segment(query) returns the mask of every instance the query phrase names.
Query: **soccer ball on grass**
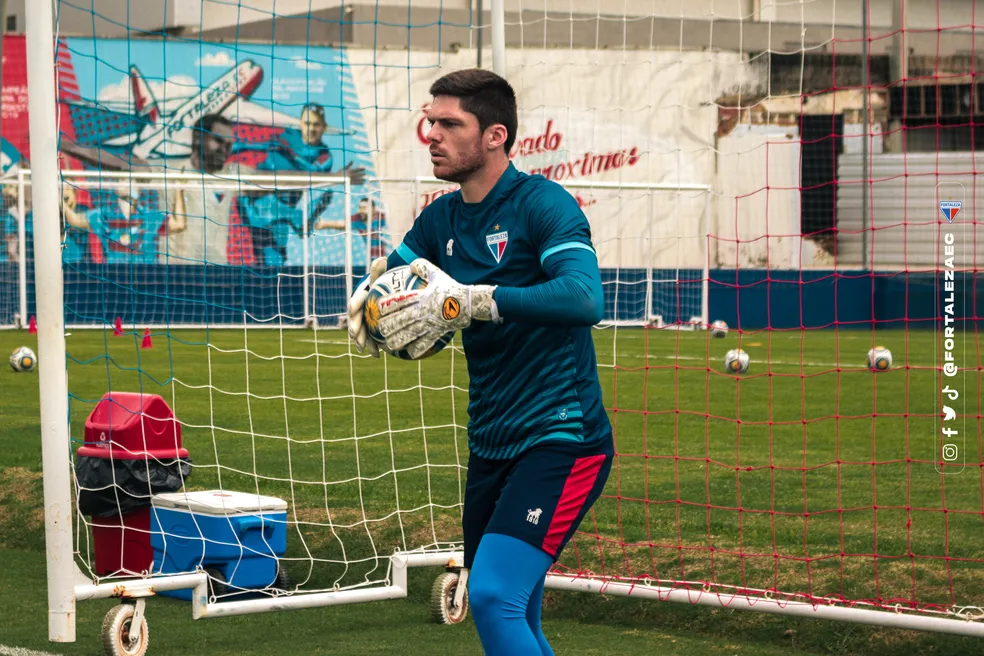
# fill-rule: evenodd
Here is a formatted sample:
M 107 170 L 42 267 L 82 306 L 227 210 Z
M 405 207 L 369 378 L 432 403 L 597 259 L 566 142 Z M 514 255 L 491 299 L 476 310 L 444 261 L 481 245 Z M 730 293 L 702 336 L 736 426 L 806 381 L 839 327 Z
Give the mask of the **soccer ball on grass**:
M 404 349 L 394 352 L 385 348 L 385 339 L 379 331 L 380 311 L 379 300 L 388 294 L 425 288 L 427 284 L 423 279 L 411 273 L 409 266 L 400 266 L 387 271 L 378 278 L 369 289 L 363 312 L 365 324 L 370 337 L 378 344 L 381 349 L 401 359 L 412 360 L 408 352 Z M 430 357 L 441 351 L 453 338 L 455 332 L 450 332 L 441 337 L 432 348 L 416 359 L 422 359 Z
M 872 349 L 868 351 L 867 358 L 867 364 L 868 368 L 874 371 L 885 371 L 891 368 L 893 364 L 893 358 L 890 350 L 882 346 L 876 346 Z
M 725 369 L 730 373 L 742 374 L 748 371 L 750 363 L 750 358 L 747 352 L 740 349 L 732 349 L 727 352 L 725 356 Z
M 717 338 L 724 338 L 728 333 L 728 325 L 722 320 L 715 320 L 711 325 L 710 332 L 712 337 Z
M 37 358 L 34 352 L 26 346 L 22 346 L 15 349 L 11 354 L 9 360 L 11 368 L 17 372 L 29 372 L 35 370 L 37 363 Z

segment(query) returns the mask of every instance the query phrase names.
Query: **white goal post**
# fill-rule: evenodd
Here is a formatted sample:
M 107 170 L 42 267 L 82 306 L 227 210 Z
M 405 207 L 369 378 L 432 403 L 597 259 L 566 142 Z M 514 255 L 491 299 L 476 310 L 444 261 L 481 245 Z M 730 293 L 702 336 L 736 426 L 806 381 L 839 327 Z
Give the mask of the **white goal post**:
M 35 258 L 35 283 L 38 291 L 39 351 L 44 354 L 39 365 L 39 376 L 42 441 L 42 460 L 49 619 L 48 624 L 49 639 L 58 642 L 75 641 L 76 625 L 75 600 L 79 572 L 74 560 L 74 547 L 72 539 L 73 514 L 69 457 L 68 402 L 60 229 L 57 221 L 41 221 L 35 229 L 34 240 L 38 252 L 52 255 L 51 260 Z M 34 184 L 45 191 L 34 198 L 34 208 L 40 216 L 55 217 L 59 216 L 59 135 L 56 123 L 54 43 L 52 3 L 42 2 L 29 5 L 25 10 L 28 51 L 32 53 L 28 78 L 31 148 Z
M 345 228 L 337 234 L 344 247 L 344 263 L 339 272 L 327 272 L 310 261 L 312 226 L 308 203 L 299 203 L 302 217 L 298 232 L 302 257 L 300 266 L 278 271 L 271 287 L 290 281 L 301 285 L 295 295 L 302 300 L 297 312 L 272 307 L 263 315 L 253 314 L 246 308 L 217 320 L 213 317 L 206 323 L 190 303 L 175 302 L 176 309 L 142 308 L 126 318 L 125 323 L 134 329 L 204 328 L 208 327 L 281 329 L 286 328 L 337 327 L 341 318 L 340 309 L 352 292 L 353 269 L 364 268 L 366 263 L 354 263 L 351 180 L 345 176 L 322 174 L 255 173 L 226 176 L 173 171 L 123 173 L 103 171 L 63 170 L 62 186 L 80 190 L 103 191 L 120 185 L 132 189 L 131 193 L 155 193 L 159 195 L 158 205 L 163 208 L 165 195 L 183 190 L 195 191 L 207 185 L 208 191 L 231 194 L 302 192 L 318 189 L 340 189 Z M 76 319 L 67 323 L 70 329 L 104 329 L 113 325 L 115 313 L 96 301 L 97 308 L 90 312 L 79 306 L 85 303 L 84 294 L 74 293 L 68 303 Z M 94 277 L 86 272 L 67 271 L 65 275 L 66 288 L 91 284 Z M 152 285 L 168 264 L 151 264 L 142 283 Z M 201 263 L 182 261 L 176 257 L 170 271 L 179 273 Z M 330 310 L 317 305 L 324 294 L 334 292 Z M 26 184 L 30 184 L 30 170 L 22 176 Z M 183 306 L 192 308 L 182 312 Z
M 696 183 L 584 181 L 562 179 L 559 183 L 581 203 L 592 227 L 592 238 L 601 261 L 609 263 L 601 266 L 606 308 L 600 327 L 633 326 L 691 330 L 707 328 L 711 257 L 709 250 L 712 198 L 710 185 Z M 423 204 L 456 187 L 432 177 L 416 177 L 411 182 L 415 217 L 423 208 Z M 407 184 L 406 180 L 388 179 L 380 183 Z M 620 264 L 616 268 L 609 264 L 615 261 Z
M 250 186 L 307 189 L 317 185 L 343 185 L 345 224 L 345 265 L 341 273 L 327 274 L 316 271 L 305 258 L 299 273 L 277 273 L 279 283 L 301 286 L 302 301 L 296 309 L 275 308 L 274 319 L 241 311 L 235 320 L 200 321 L 190 313 L 177 322 L 167 318 L 159 322 L 142 316 L 133 328 L 235 328 L 243 339 L 253 329 L 313 328 L 312 348 L 302 354 L 285 347 L 282 333 L 275 353 L 256 353 L 244 346 L 214 347 L 215 357 L 231 353 L 245 353 L 247 391 L 224 389 L 212 380 L 213 344 L 206 344 L 208 362 L 207 381 L 182 382 L 186 389 L 203 390 L 209 398 L 208 417 L 196 423 L 190 421 L 183 425 L 207 433 L 217 461 L 221 439 L 240 439 L 249 444 L 249 461 L 242 471 L 237 464 L 213 465 L 219 476 L 252 478 L 259 489 L 260 482 L 288 486 L 292 495 L 296 486 L 313 481 L 316 491 L 324 491 L 322 514 L 305 516 L 293 507 L 290 519 L 272 521 L 280 527 L 267 526 L 265 518 L 243 529 L 257 531 L 261 542 L 272 542 L 272 536 L 287 523 L 301 533 L 301 528 L 317 528 L 325 535 L 324 542 L 339 549 L 343 555 L 316 556 L 307 542 L 302 545 L 307 561 L 349 573 L 357 569 L 356 581 L 318 587 L 307 593 L 299 588 L 266 587 L 258 597 L 227 602 L 214 586 L 217 578 L 200 565 L 193 571 L 156 575 L 151 572 L 116 571 L 101 578 L 91 570 L 86 573 L 77 561 L 88 527 L 78 508 L 70 448 L 68 358 L 66 354 L 66 329 L 77 327 L 107 328 L 110 318 L 102 307 L 94 309 L 91 321 L 66 321 L 66 275 L 61 256 L 62 236 L 58 220 L 61 188 L 68 182 L 80 188 L 101 188 L 109 180 L 125 183 L 139 181 L 142 188 L 160 191 L 202 180 L 202 176 L 158 173 L 120 174 L 60 171 L 59 153 L 56 91 L 52 2 L 27 2 L 26 14 L 30 113 L 31 170 L 19 172 L 17 182 L 22 191 L 32 186 L 34 214 L 45 219 L 36 221 L 33 238 L 35 246 L 34 277 L 36 287 L 41 403 L 42 457 L 48 597 L 49 640 L 68 643 L 76 640 L 76 601 L 117 598 L 132 606 L 131 625 L 139 627 L 143 624 L 146 598 L 159 594 L 177 592 L 190 593 L 191 615 L 196 619 L 338 605 L 407 597 L 409 567 L 444 567 L 451 575 L 468 577 L 460 568 L 463 557 L 459 543 L 436 529 L 459 509 L 463 452 L 459 448 L 465 416 L 453 399 L 468 390 L 461 383 L 459 347 L 449 348 L 450 371 L 438 375 L 424 363 L 404 363 L 403 375 L 413 382 L 403 387 L 389 360 L 384 357 L 368 378 L 373 388 L 355 373 L 368 357 L 356 355 L 342 332 L 332 341 L 323 341 L 317 334 L 329 318 L 342 318 L 339 311 L 321 311 L 317 293 L 325 275 L 333 276 L 330 287 L 339 288 L 342 304 L 351 295 L 353 274 L 358 268 L 353 252 L 352 189 L 348 176 L 271 176 L 262 174 L 210 181 L 219 189 L 238 191 Z M 688 343 L 701 357 L 677 354 L 675 366 L 651 366 L 648 343 L 657 328 L 697 331 L 706 327 L 712 318 L 709 309 L 713 271 L 711 242 L 719 225 L 713 218 L 715 186 L 706 182 L 663 183 L 562 180 L 562 184 L 574 194 L 589 194 L 588 202 L 606 206 L 612 224 L 599 226 L 596 249 L 607 261 L 625 263 L 615 267 L 602 267 L 606 294 L 606 318 L 600 327 L 613 330 L 628 350 L 639 347 L 623 360 L 642 359 L 644 364 L 603 366 L 605 377 L 644 372 L 646 383 L 651 369 L 685 369 L 701 377 L 693 388 L 699 388 L 691 408 L 650 407 L 645 385 L 636 385 L 638 378 L 622 383 L 627 397 L 642 390 L 641 409 L 629 408 L 620 430 L 645 434 L 654 415 L 675 415 L 676 421 L 693 420 L 689 426 L 679 429 L 685 437 L 691 430 L 701 443 L 718 417 L 712 417 L 709 400 L 712 383 L 725 380 L 734 391 L 737 379 L 707 367 L 708 343 Z M 651 507 L 673 505 L 677 513 L 690 502 L 669 498 L 652 502 L 649 496 L 650 468 L 668 462 L 679 469 L 681 459 L 711 466 L 710 455 L 680 457 L 678 434 L 671 436 L 671 450 L 654 457 L 644 442 L 638 460 L 644 461 L 640 485 L 644 491 L 631 511 L 647 519 L 626 515 L 628 521 L 639 520 L 627 530 L 633 537 L 622 534 L 622 506 L 618 505 L 618 536 L 612 539 L 595 532 L 596 543 L 613 542 L 622 552 L 627 570 L 593 570 L 594 562 L 573 571 L 560 566 L 547 576 L 546 587 L 551 589 L 637 597 L 805 617 L 834 619 L 840 621 L 984 637 L 984 612 L 978 607 L 953 604 L 949 607 L 875 603 L 864 598 L 815 597 L 801 592 L 780 592 L 769 586 L 771 571 L 760 577 L 749 576 L 748 585 L 738 585 L 733 578 L 724 583 L 662 577 L 662 573 L 674 571 L 672 562 L 656 564 L 652 553 L 660 538 L 648 532 L 652 527 L 648 520 Z M 325 472 L 316 472 L 320 479 L 295 478 L 289 449 L 318 449 L 324 466 L 327 450 L 341 445 L 352 449 L 337 479 L 328 480 Z M 399 494 L 385 499 L 391 504 L 370 518 L 364 490 L 383 481 L 399 489 L 398 474 L 423 472 L 421 481 L 405 507 Z M 495 72 L 506 75 L 506 26 L 504 0 L 491 0 L 492 52 Z M 257 471 L 257 440 L 285 446 L 288 474 Z M 338 434 L 291 435 L 288 418 L 292 420 L 296 407 L 298 403 L 318 415 L 319 427 L 340 428 Z M 287 392 L 287 366 L 311 360 L 315 374 L 311 389 L 293 393 Z M 279 367 L 273 380 L 283 387 L 270 396 L 250 389 L 249 367 Z M 392 528 L 387 522 L 394 522 L 403 546 L 395 551 L 378 551 L 370 525 L 376 523 Z M 363 471 L 366 442 L 377 437 L 389 450 L 383 449 L 384 471 Z M 394 447 L 395 437 L 420 432 L 423 448 L 411 456 L 417 460 L 402 461 Z M 416 210 L 424 188 L 445 184 L 432 178 L 418 177 L 398 180 L 374 179 L 379 184 L 399 183 L 409 185 Z M 213 392 L 219 398 L 232 398 L 247 410 L 233 409 L 228 426 L 217 425 L 211 400 Z M 679 556 L 687 549 L 710 550 L 709 562 L 736 555 L 700 542 L 706 536 L 699 531 L 691 543 L 669 546 Z M 738 244 L 791 236 L 786 223 L 773 234 L 745 235 L 734 220 L 734 234 L 726 238 Z M 275 403 L 284 420 L 282 428 L 252 425 L 265 411 L 251 407 Z M 372 554 L 346 552 L 345 531 L 362 531 Z M 453 495 L 447 503 L 435 501 L 431 480 L 446 474 Z M 322 388 L 321 367 L 336 366 L 333 382 L 348 386 L 343 393 Z M 403 516 L 411 512 L 429 516 L 416 534 L 403 525 Z M 362 419 L 366 403 L 379 403 L 385 407 L 374 425 Z M 696 513 L 707 512 L 706 537 L 710 543 L 712 505 L 708 496 L 707 503 L 691 502 Z M 444 438 L 450 462 L 433 460 L 432 441 Z M 21 285 L 26 278 L 24 221 L 19 224 Z M 328 492 L 352 495 L 350 508 L 332 507 Z M 427 412 L 441 405 L 451 407 L 449 419 L 443 415 L 439 421 L 424 418 Z M 450 607 L 460 609 L 466 578 L 455 578 L 459 584 Z M 22 325 L 27 311 L 27 292 L 21 290 L 18 311 Z M 633 548 L 642 552 L 643 567 L 632 570 L 630 561 L 635 555 Z M 420 427 L 400 423 L 419 410 Z M 682 111 L 699 111 L 676 98 L 670 104 Z M 662 152 L 668 162 L 679 154 L 676 144 Z M 311 217 L 305 214 L 301 239 L 307 241 Z M 669 336 L 681 342 L 702 336 L 677 333 Z M 698 366 L 680 367 L 679 359 L 700 361 Z M 457 524 L 446 522 L 443 528 L 457 537 Z M 744 53 L 730 53 L 734 62 L 744 62 Z M 726 463 L 729 473 L 738 473 L 743 467 Z M 700 147 L 709 153 L 716 145 L 703 142 Z M 740 517 L 743 507 L 725 509 Z M 801 360 L 797 377 L 806 378 Z M 713 68 L 711 55 L 701 64 Z M 773 371 L 769 370 L 761 377 L 769 377 L 771 390 Z M 762 219 L 767 232 L 771 215 Z M 300 334 L 299 341 L 307 336 L 295 329 L 291 337 Z M 797 556 L 783 556 L 792 562 L 802 560 Z M 619 363 L 618 355 L 612 352 L 610 361 Z M 441 589 L 440 603 L 449 601 Z M 775 551 L 775 528 L 773 524 L 772 546 Z M 249 426 L 232 425 L 241 419 Z M 271 343 L 279 336 L 268 332 Z M 767 422 L 771 432 L 773 423 L 771 414 Z M 140 640 L 139 628 L 131 638 Z M 322 410 L 329 405 L 337 414 Z M 632 341 L 645 342 L 646 346 L 633 345 Z M 622 502 L 621 490 L 614 504 Z M 170 416 L 173 425 L 183 423 Z M 401 407 L 399 400 L 412 399 Z M 654 174 L 651 179 L 669 179 Z M 773 137 L 758 135 L 766 142 Z M 715 70 L 708 77 L 721 76 Z M 700 180 L 687 174 L 686 180 Z M 791 234 L 800 239 L 797 228 Z M 740 579 L 745 577 L 743 561 Z M 652 481 L 660 475 L 653 470 Z M 754 554 L 768 559 L 770 554 Z M 684 85 L 686 73 L 679 77 Z M 736 416 L 735 425 L 744 420 Z
M 142 299 L 152 298 L 165 272 L 163 264 L 93 269 L 80 262 L 64 269 L 68 329 L 105 329 L 113 326 L 115 317 L 125 314 L 123 323 L 133 330 L 176 328 L 294 328 L 339 326 L 345 301 L 351 293 L 355 270 L 364 270 L 368 261 L 355 261 L 354 240 L 359 239 L 359 254 L 369 254 L 363 237 L 352 230 L 352 185 L 348 176 L 256 173 L 232 177 L 174 171 L 124 172 L 61 170 L 61 188 L 70 187 L 73 192 L 112 193 L 122 186 L 135 196 L 156 193 L 156 205 L 164 209 L 164 196 L 183 189 L 196 190 L 207 184 L 209 190 L 234 194 L 283 192 L 338 188 L 341 192 L 345 228 L 332 238 L 344 243 L 344 265 L 335 273 L 312 262 L 312 221 L 307 203 L 298 203 L 303 217 L 298 233 L 302 258 L 299 265 L 280 270 L 275 278 L 299 284 L 286 284 L 300 300 L 297 313 L 273 307 L 261 316 L 245 308 L 203 321 L 192 291 L 179 298 L 167 298 L 165 308 L 144 303 L 124 310 L 105 298 L 104 285 L 138 284 L 143 290 Z M 604 237 L 594 240 L 601 256 L 609 262 L 617 260 L 626 266 L 602 268 L 606 307 L 601 327 L 632 326 L 685 329 L 706 328 L 711 261 L 708 253 L 711 192 L 707 184 L 564 181 L 559 183 L 590 208 L 586 210 L 589 217 L 601 207 L 598 223 Z M 19 253 L 18 304 L 15 326 L 26 327 L 28 314 L 27 243 L 24 206 L 32 191 L 32 170 L 20 169 L 15 177 L 0 183 L 11 188 L 19 203 L 18 240 Z M 385 193 L 399 193 L 406 188 L 417 202 L 445 189 L 447 182 L 420 176 L 411 180 L 369 179 L 369 184 Z M 169 281 L 200 277 L 192 266 L 172 266 Z M 602 225 L 612 220 L 626 228 Z M 176 264 L 196 264 L 174 258 Z M 414 216 L 423 208 L 415 204 Z

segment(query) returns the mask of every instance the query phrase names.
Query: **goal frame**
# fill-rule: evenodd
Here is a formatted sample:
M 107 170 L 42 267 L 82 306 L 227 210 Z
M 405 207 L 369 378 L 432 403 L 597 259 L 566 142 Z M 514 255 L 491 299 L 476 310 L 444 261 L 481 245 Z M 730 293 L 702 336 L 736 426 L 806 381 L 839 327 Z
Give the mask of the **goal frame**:
M 112 185 L 129 182 L 140 189 L 163 193 L 170 189 L 194 188 L 206 181 L 211 189 L 235 192 L 250 188 L 288 190 L 306 189 L 316 186 L 338 186 L 342 192 L 344 223 L 344 256 L 343 273 L 346 298 L 351 296 L 354 272 L 351 181 L 347 176 L 319 174 L 281 174 L 263 173 L 245 174 L 232 179 L 213 175 L 182 172 L 125 172 L 65 169 L 60 171 L 60 185 L 68 184 L 79 189 L 101 190 L 108 183 Z M 636 319 L 604 318 L 598 328 L 642 326 L 664 329 L 697 330 L 707 329 L 710 267 L 710 233 L 711 185 L 694 183 L 634 183 L 563 181 L 558 183 L 568 190 L 633 191 L 650 193 L 648 223 L 651 235 L 656 218 L 654 205 L 657 192 L 697 193 L 703 196 L 697 236 L 700 241 L 701 283 L 700 312 L 682 316 L 679 321 L 669 322 L 655 309 L 653 299 L 657 283 L 654 279 L 655 266 L 650 258 L 645 269 L 645 298 L 641 316 Z M 303 287 L 303 311 L 301 317 L 290 317 L 290 322 L 261 321 L 237 323 L 203 324 L 192 321 L 173 321 L 166 323 L 139 321 L 139 327 L 154 329 L 222 327 L 232 329 L 297 329 L 319 327 L 319 315 L 313 307 L 312 274 L 315 268 L 310 261 L 309 241 L 311 220 L 307 205 L 302 204 L 302 228 L 300 232 L 303 255 L 300 273 L 289 276 L 301 278 Z M 18 309 L 14 323 L 5 328 L 27 327 L 28 310 L 25 213 L 26 192 L 33 187 L 33 172 L 29 169 L 19 170 L 16 179 L 0 183 L 18 187 L 18 227 Z M 437 178 L 421 176 L 409 179 L 372 179 L 378 183 L 410 183 L 414 199 L 421 198 L 421 186 L 447 184 Z M 112 325 L 112 317 L 106 316 L 99 320 L 67 323 L 66 328 L 74 330 L 102 330 Z M 679 280 L 679 268 L 675 277 L 660 280 L 659 284 L 670 285 Z M 657 267 L 665 271 L 672 271 L 674 267 Z M 605 283 L 619 286 L 622 282 Z
M 596 327 L 600 328 L 641 326 L 664 329 L 702 330 L 707 328 L 709 321 L 710 237 L 711 185 L 698 183 L 658 183 L 582 181 L 568 181 L 557 182 L 565 189 L 602 190 L 616 191 L 625 190 L 648 192 L 686 192 L 703 194 L 703 198 L 698 235 L 702 242 L 701 267 L 701 306 L 699 315 L 693 315 L 680 322 L 665 322 L 663 316 L 654 312 L 653 303 L 654 282 L 653 273 L 656 268 L 651 259 L 647 261 L 645 298 L 643 317 L 637 320 L 603 319 Z M 412 191 L 414 198 L 419 199 L 422 195 L 420 187 L 425 184 L 446 185 L 445 181 L 430 176 L 418 176 L 411 180 L 413 187 Z M 649 203 L 650 214 L 647 221 L 651 232 L 652 227 L 657 219 L 653 215 L 653 203 Z M 405 180 L 390 180 L 394 182 L 408 182 Z
M 123 581 L 99 582 L 86 577 L 73 561 L 73 515 L 69 451 L 68 402 L 63 304 L 63 272 L 60 257 L 46 257 L 60 252 L 60 233 L 57 221 L 40 221 L 33 234 L 36 246 L 35 277 L 38 293 L 38 347 L 43 355 L 39 364 L 45 537 L 46 546 L 49 640 L 56 642 L 73 642 L 76 638 L 76 602 L 100 598 L 118 598 L 138 601 L 138 615 L 143 613 L 142 600 L 159 592 L 181 589 L 193 589 L 192 614 L 195 619 L 406 597 L 408 568 L 422 566 L 452 566 L 463 557 L 459 549 L 394 553 L 389 558 L 388 586 L 214 604 L 207 596 L 207 576 L 203 572 Z M 551 589 L 622 595 L 782 614 L 984 637 L 984 622 L 962 621 L 979 617 L 981 609 L 953 609 L 935 616 L 918 615 L 901 608 L 891 612 L 819 600 L 804 601 L 773 597 L 768 590 L 724 589 L 700 583 L 663 585 L 644 580 L 620 581 L 551 573 L 545 585 Z M 29 111 L 33 184 L 44 192 L 34 195 L 33 202 L 38 215 L 52 217 L 59 214 L 58 132 L 56 118 L 53 12 L 50 2 L 27 2 L 26 11 L 27 48 L 32 53 L 28 63 Z M 496 73 L 506 73 L 503 0 L 491 0 L 493 61 Z M 703 310 L 706 318 L 706 286 Z
M 0 185 L 5 186 L 15 185 L 18 191 L 17 202 L 17 245 L 18 249 L 17 258 L 17 308 L 11 323 L 0 323 L 0 330 L 6 330 L 26 328 L 28 324 L 27 317 L 27 283 L 26 240 L 26 200 L 24 194 L 24 189 L 30 185 L 30 173 L 20 168 L 15 177 L 0 180 Z
M 240 191 L 251 188 L 268 189 L 274 186 L 279 190 L 306 189 L 318 186 L 336 186 L 342 188 L 344 223 L 344 276 L 346 298 L 351 296 L 353 287 L 352 274 L 355 264 L 353 260 L 352 201 L 351 179 L 346 176 L 319 174 L 278 174 L 266 173 L 244 174 L 232 179 L 213 175 L 178 172 L 118 172 L 98 170 L 65 170 L 59 171 L 58 189 L 66 183 L 80 189 L 101 190 L 105 183 L 131 182 L 142 190 L 152 190 L 163 192 L 169 189 L 193 188 L 207 180 L 209 188 L 226 191 Z M 303 222 L 301 233 L 303 257 L 301 277 L 303 286 L 303 316 L 291 323 L 275 322 L 204 324 L 193 322 L 173 322 L 167 323 L 141 322 L 139 327 L 155 329 L 162 328 L 201 329 L 211 327 L 235 329 L 292 329 L 318 327 L 318 317 L 311 304 L 313 296 L 310 286 L 313 268 L 308 245 L 310 220 L 309 209 L 305 204 L 302 208 Z M 33 188 L 34 170 L 19 170 L 16 181 L 1 184 L 17 184 L 19 209 L 18 234 L 19 253 L 18 310 L 14 324 L 5 328 L 26 328 L 28 312 L 27 298 L 25 208 L 25 190 Z M 111 325 L 109 316 L 103 322 L 67 323 L 66 328 L 77 330 L 93 329 L 102 330 Z

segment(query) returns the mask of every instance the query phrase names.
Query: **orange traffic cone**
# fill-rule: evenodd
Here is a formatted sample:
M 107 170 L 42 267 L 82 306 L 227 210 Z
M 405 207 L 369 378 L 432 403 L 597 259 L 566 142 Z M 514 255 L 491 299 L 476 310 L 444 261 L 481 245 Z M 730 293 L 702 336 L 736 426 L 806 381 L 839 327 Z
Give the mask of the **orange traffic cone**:
M 118 315 L 115 319 L 113 335 L 118 337 L 123 335 L 123 332 L 121 319 Z
M 146 328 L 144 334 L 141 345 L 141 348 L 146 349 L 152 349 L 152 344 L 151 333 L 149 328 Z
M 29 334 L 37 334 L 38 332 L 37 324 L 35 315 L 31 315 L 29 320 L 29 324 L 28 329 Z

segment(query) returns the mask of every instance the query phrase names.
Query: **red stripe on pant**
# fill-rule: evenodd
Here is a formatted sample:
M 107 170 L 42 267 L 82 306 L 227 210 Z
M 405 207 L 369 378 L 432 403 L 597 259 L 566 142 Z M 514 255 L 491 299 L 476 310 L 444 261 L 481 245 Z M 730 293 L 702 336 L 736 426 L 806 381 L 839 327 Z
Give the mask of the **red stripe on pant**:
M 596 481 L 601 467 L 605 460 L 604 454 L 576 459 L 571 471 L 566 480 L 565 485 L 545 537 L 541 548 L 552 556 L 556 556 L 563 540 L 584 504 Z

